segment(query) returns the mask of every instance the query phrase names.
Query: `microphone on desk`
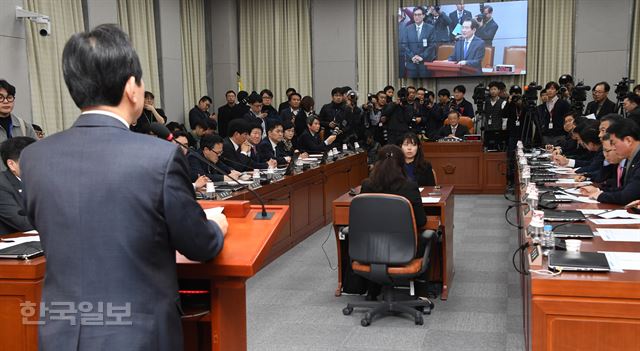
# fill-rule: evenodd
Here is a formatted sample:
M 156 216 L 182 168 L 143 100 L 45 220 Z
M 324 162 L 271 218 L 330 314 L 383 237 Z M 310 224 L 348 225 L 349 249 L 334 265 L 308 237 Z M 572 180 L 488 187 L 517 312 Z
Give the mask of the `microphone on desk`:
M 214 163 L 210 161 L 186 145 L 174 140 L 170 131 L 163 125 L 156 123 L 151 123 L 151 129 L 155 135 L 162 139 L 171 140 L 186 149 L 190 155 L 192 155 L 208 165 L 221 175 L 225 176 L 228 174 L 225 172 Z M 236 179 L 232 177 L 228 177 L 230 178 L 244 189 L 248 190 L 252 194 L 256 197 L 261 206 L 261 213 L 256 214 L 254 219 L 259 220 L 268 220 L 272 218 L 274 213 L 272 212 L 267 212 L 264 201 L 259 194 L 249 187 L 241 183 Z

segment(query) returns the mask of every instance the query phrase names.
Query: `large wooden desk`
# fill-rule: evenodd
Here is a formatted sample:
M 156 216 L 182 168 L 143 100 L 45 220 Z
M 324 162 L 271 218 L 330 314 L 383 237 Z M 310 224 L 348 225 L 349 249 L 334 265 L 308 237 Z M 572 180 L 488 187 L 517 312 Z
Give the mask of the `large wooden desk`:
M 260 212 L 260 206 L 253 205 L 249 207 L 249 202 L 227 201 L 201 201 L 202 208 L 207 208 L 219 206 L 224 206 L 229 223 L 229 229 L 225 238 L 224 247 L 218 256 L 212 261 L 203 263 L 190 261 L 180 254 L 177 259 L 179 277 L 183 279 L 201 279 L 210 281 L 211 295 L 211 312 L 201 320 L 209 321 L 211 326 L 212 339 L 212 350 L 219 351 L 225 351 L 246 350 L 247 345 L 246 324 L 246 280 L 255 275 L 265 264 L 265 259 L 277 235 L 286 224 L 286 220 L 289 219 L 289 208 L 285 206 L 267 206 L 267 211 L 274 212 L 273 218 L 269 220 L 254 220 L 255 215 Z
M 433 260 L 435 268 L 432 279 L 441 280 L 443 284 L 441 299 L 446 301 L 455 271 L 454 266 L 453 246 L 454 242 L 453 232 L 454 214 L 454 205 L 453 186 L 449 185 L 443 185 L 440 190 L 441 194 L 439 203 L 425 203 L 424 205 L 427 215 L 433 215 L 437 216 L 435 223 L 430 219 L 426 225 L 430 228 L 436 228 L 440 227 L 443 231 L 442 237 L 441 254 L 441 265 Z M 342 195 L 333 201 L 334 224 L 334 231 L 336 238 L 338 258 L 338 286 L 335 293 L 336 296 L 340 296 L 342 292 L 342 251 L 339 236 L 339 228 L 349 224 L 349 208 L 353 197 L 347 193 Z M 434 192 L 434 187 L 424 187 L 421 195 L 427 197 L 429 192 Z
M 640 271 L 626 271 L 622 273 L 591 273 L 565 272 L 558 276 L 552 277 L 533 273 L 522 278 L 525 339 L 527 350 L 540 351 L 573 350 L 596 350 L 603 351 L 640 350 Z M 640 252 L 640 243 L 603 241 L 598 237 L 582 240 L 581 251 L 611 251 Z M 606 204 L 571 203 L 560 205 L 559 209 L 608 209 L 620 207 Z M 546 257 L 540 266 L 526 266 L 533 269 L 547 269 Z M 521 212 L 520 215 L 526 228 L 530 219 Z M 521 242 L 527 241 L 525 228 L 520 233 Z M 640 234 L 640 226 L 614 226 L 617 227 L 638 228 Z M 586 221 L 593 228 L 597 227 L 590 221 Z
M 266 185 L 256 190 L 264 200 L 268 204 L 289 206 L 291 213 L 290 219 L 278 235 L 266 260 L 270 262 L 298 244 L 324 226 L 332 221 L 332 201 L 353 187 L 359 186 L 368 175 L 366 153 L 359 153 L 338 160 L 285 178 L 277 182 Z M 254 204 L 258 203 L 256 198 L 248 191 L 242 191 L 234 194 L 229 200 L 249 200 Z
M 440 184 L 455 185 L 455 194 L 503 194 L 506 188 L 506 152 L 484 152 L 482 142 L 423 142 L 422 145 L 425 158 L 430 161 Z

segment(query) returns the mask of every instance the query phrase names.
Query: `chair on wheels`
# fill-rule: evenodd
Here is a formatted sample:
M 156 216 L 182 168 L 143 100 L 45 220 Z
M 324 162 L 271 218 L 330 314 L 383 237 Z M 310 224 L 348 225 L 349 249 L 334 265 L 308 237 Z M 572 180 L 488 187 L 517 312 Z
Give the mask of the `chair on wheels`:
M 358 195 L 352 200 L 349 216 L 349 253 L 352 263 L 352 268 L 355 273 L 371 281 L 382 285 L 382 301 L 365 301 L 350 303 L 343 310 L 343 314 L 348 315 L 357 307 L 371 308 L 361 321 L 361 326 L 368 326 L 376 316 L 394 313 L 407 313 L 414 317 L 415 324 L 423 325 L 423 313 L 429 314 L 434 305 L 431 301 L 418 299 L 406 300 L 397 300 L 394 294 L 394 285 L 406 284 L 411 280 L 422 276 L 428 268 L 429 254 L 435 234 L 431 229 L 420 233 L 427 244 L 423 255 L 416 258 L 419 240 L 411 203 L 406 198 L 395 195 L 371 193 Z

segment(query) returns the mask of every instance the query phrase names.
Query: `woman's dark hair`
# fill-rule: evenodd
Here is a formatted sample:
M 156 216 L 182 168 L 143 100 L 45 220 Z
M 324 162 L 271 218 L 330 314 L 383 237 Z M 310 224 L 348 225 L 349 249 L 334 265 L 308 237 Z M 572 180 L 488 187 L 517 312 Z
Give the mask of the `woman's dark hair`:
M 305 96 L 301 99 L 300 108 L 301 108 L 306 112 L 310 112 L 312 107 L 315 105 L 314 99 L 310 96 Z
M 429 162 L 425 160 L 420 141 L 416 134 L 410 132 L 403 135 L 402 143 L 407 142 L 413 145 L 417 145 L 417 150 L 416 155 L 414 161 L 414 165 L 417 173 L 422 172 L 427 172 L 427 167 L 429 164 Z
M 103 105 L 110 106 L 117 106 L 121 101 L 126 83 L 131 77 L 135 78 L 136 84 L 140 85 L 143 73 L 139 59 L 126 33 L 114 24 L 104 24 L 96 27 L 90 32 L 76 33 L 69 39 L 64 48 L 62 58 L 63 76 L 71 96 L 78 107 L 82 109 L 87 107 Z
M 374 190 L 378 192 L 394 191 L 400 189 L 407 180 L 406 172 L 404 168 L 404 155 L 400 147 L 391 144 L 383 146 L 378 152 L 378 160 L 375 165 L 369 179 Z

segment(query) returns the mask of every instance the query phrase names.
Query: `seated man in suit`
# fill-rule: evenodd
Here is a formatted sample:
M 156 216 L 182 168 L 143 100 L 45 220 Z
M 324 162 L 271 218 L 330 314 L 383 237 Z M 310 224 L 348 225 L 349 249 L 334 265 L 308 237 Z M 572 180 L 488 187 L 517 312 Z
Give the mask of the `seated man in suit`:
M 328 150 L 329 146 L 336 140 L 336 135 L 332 134 L 324 141 L 321 140 L 319 135 L 320 129 L 320 121 L 317 116 L 313 115 L 307 118 L 308 129 L 302 133 L 298 139 L 298 148 L 301 152 L 314 153 L 322 153 Z
M 251 146 L 247 139 L 251 128 L 249 123 L 243 119 L 235 119 L 230 122 L 228 128 L 227 133 L 228 137 L 224 139 L 223 150 L 221 157 L 224 162 L 234 169 L 240 172 L 248 171 L 254 169 L 252 161 L 250 157 Z
M 220 156 L 222 153 L 224 141 L 219 135 L 207 135 L 202 138 L 200 145 L 200 149 L 196 152 L 215 165 L 226 174 L 222 174 L 210 165 L 191 154 L 187 156 L 190 167 L 190 172 L 189 172 L 192 182 L 196 182 L 199 177 L 204 176 L 215 182 L 220 181 L 231 181 L 231 178 L 237 178 L 242 174 L 220 161 Z
M 460 115 L 456 110 L 451 110 L 448 115 L 447 119 L 448 119 L 449 124 L 442 127 L 438 134 L 440 138 L 449 137 L 456 137 L 462 139 L 464 135 L 469 134 L 469 129 L 465 126 L 459 124 L 460 119 Z
M 627 118 L 611 125 L 607 130 L 611 140 L 611 144 L 617 154 L 626 159 L 625 166 L 621 173 L 620 188 L 613 190 L 605 190 L 590 186 L 581 188 L 581 192 L 585 195 L 600 202 L 625 205 L 635 200 L 640 199 L 640 127 Z
M 456 42 L 453 54 L 444 61 L 453 61 L 460 65 L 465 65 L 475 68 L 475 72 L 472 74 L 481 74 L 482 72 L 481 67 L 485 52 L 485 48 L 484 41 L 476 36 L 475 34 L 478 27 L 478 23 L 474 19 L 464 20 L 462 27 L 462 37 Z
M 620 188 L 626 160 L 616 153 L 611 143 L 610 136 L 609 134 L 605 134 L 602 138 L 602 146 L 604 157 L 608 164 L 602 166 L 599 172 L 594 173 L 590 175 L 591 181 L 597 184 L 600 189 L 604 191 L 614 191 Z M 585 176 L 579 175 L 575 180 L 580 182 L 586 180 Z
M 283 124 L 277 121 L 269 123 L 268 129 L 267 138 L 263 139 L 261 143 L 257 146 L 257 151 L 260 159 L 267 160 L 275 159 L 279 165 L 290 163 L 291 157 L 287 155 L 287 152 L 282 142 L 284 137 Z
M 598 120 L 599 119 L 608 114 L 615 113 L 616 104 L 608 98 L 608 94 L 610 90 L 610 85 L 606 82 L 602 81 L 594 85 L 592 92 L 593 101 L 589 102 L 586 107 L 585 114 L 586 115 L 594 114 Z
M 30 137 L 23 137 L 20 136 L 8 139 L 0 144 L 0 155 L 7 170 L 0 174 L 0 235 L 12 233 L 32 230 L 33 228 L 24 212 L 24 206 L 22 194 L 22 182 L 20 179 L 20 170 L 19 161 L 22 150 L 37 140 Z
M 277 164 L 276 160 L 271 158 L 262 158 L 258 151 L 258 145 L 263 141 L 262 134 L 262 127 L 258 124 L 252 124 L 251 129 L 249 135 L 247 139 L 251 147 L 249 155 L 253 163 L 253 167 L 258 169 L 275 168 Z M 265 141 L 268 138 L 264 138 Z
M 425 9 L 419 6 L 415 8 L 413 13 L 414 23 L 410 25 L 403 31 L 403 35 L 400 39 L 402 53 L 406 61 L 407 74 L 409 78 L 428 77 L 428 72 L 424 64 L 426 62 L 432 62 L 436 56 L 436 43 L 435 30 L 433 26 L 424 22 L 425 18 Z

